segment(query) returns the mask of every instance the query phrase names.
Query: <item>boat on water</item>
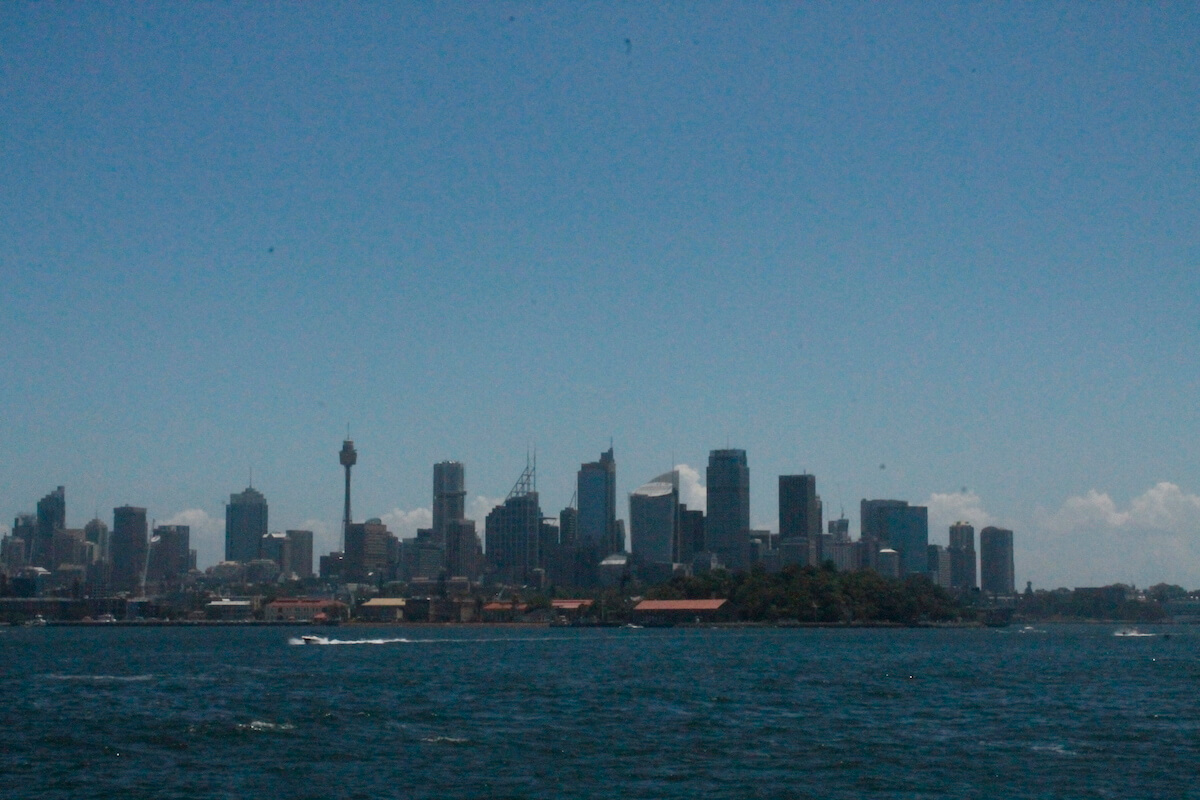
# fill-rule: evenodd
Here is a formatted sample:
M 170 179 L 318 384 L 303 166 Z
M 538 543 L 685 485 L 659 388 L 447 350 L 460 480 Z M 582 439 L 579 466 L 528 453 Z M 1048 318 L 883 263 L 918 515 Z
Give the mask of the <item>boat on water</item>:
M 47 625 L 47 621 L 41 614 L 37 614 L 31 619 L 25 621 L 24 625 L 27 627 L 39 627 Z
M 315 635 L 303 635 L 300 637 L 303 644 L 312 645 L 320 644 L 323 642 L 323 638 Z
M 1120 637 L 1153 637 L 1158 635 L 1154 633 L 1142 632 L 1135 628 L 1122 628 L 1114 631 L 1113 636 Z

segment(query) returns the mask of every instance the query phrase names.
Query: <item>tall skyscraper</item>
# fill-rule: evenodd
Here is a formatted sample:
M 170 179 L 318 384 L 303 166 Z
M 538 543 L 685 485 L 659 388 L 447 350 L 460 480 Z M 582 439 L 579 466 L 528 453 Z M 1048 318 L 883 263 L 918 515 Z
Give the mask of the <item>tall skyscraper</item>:
M 674 470 L 657 477 L 635 490 L 629 497 L 630 515 L 631 552 L 637 561 L 643 564 L 673 564 L 679 560 L 680 509 L 678 472 Z
M 351 502 L 351 468 L 357 463 L 357 453 L 352 440 L 348 439 L 343 442 L 339 457 L 339 462 L 344 467 L 345 475 L 344 508 L 341 535 L 341 550 L 344 551 L 346 531 L 352 521 Z
M 886 506 L 882 508 L 879 518 L 883 525 L 883 536 L 889 548 L 895 550 L 899 555 L 899 571 L 900 577 L 914 574 L 923 575 L 928 573 L 928 508 L 921 506 L 910 506 L 906 503 L 900 506 Z
M 951 588 L 969 591 L 977 587 L 977 569 L 974 528 L 969 523 L 960 521 L 951 526 L 949 530 L 949 552 L 951 564 Z
M 811 540 L 822 532 L 822 512 L 820 499 L 816 492 L 815 476 L 808 474 L 779 476 L 779 533 L 781 539 L 792 539 L 803 537 Z
M 980 533 L 980 574 L 982 591 L 999 595 L 1012 595 L 1015 591 L 1014 559 L 1013 550 L 1013 531 L 990 526 L 982 529 Z
M 888 508 L 901 508 L 909 506 L 906 501 L 882 499 L 872 500 L 863 499 L 860 503 L 860 554 L 862 559 L 861 568 L 877 568 L 877 556 L 879 551 L 888 546 L 886 526 L 883 519 L 883 511 Z
M 452 522 L 459 522 L 465 520 L 465 480 L 463 463 L 455 461 L 444 461 L 434 465 L 433 480 L 433 530 L 435 538 L 444 544 L 446 540 L 447 525 Z
M 154 528 L 150 544 L 146 581 L 150 584 L 169 582 L 174 581 L 187 574 L 191 566 L 190 549 L 190 527 L 185 525 L 162 525 Z
M 374 518 L 362 523 L 352 523 L 347 527 L 343 568 L 343 579 L 353 582 L 375 581 L 387 578 L 389 545 L 389 540 L 394 538 L 380 519 Z
M 475 520 L 458 519 L 447 522 L 444 529 L 445 551 L 445 571 L 449 577 L 465 577 L 471 580 L 478 579 L 480 567 L 481 551 L 479 539 L 477 534 Z
M 707 486 L 706 549 L 714 553 L 725 566 L 732 571 L 748 569 L 750 559 L 750 508 L 749 473 L 746 452 L 740 449 L 711 450 L 706 473 Z
M 267 534 L 268 522 L 268 507 L 264 495 L 252 487 L 248 487 L 244 492 L 231 494 L 226 510 L 225 561 L 247 562 L 259 558 L 260 553 L 259 548 L 262 537 Z
M 98 560 L 106 562 L 110 560 L 110 538 L 108 526 L 98 518 L 94 518 L 84 526 L 85 539 L 95 545 Z
M 55 533 L 66 528 L 65 488 L 59 485 L 55 490 L 46 495 L 37 503 L 37 531 L 32 543 L 32 565 L 52 570 L 57 568 L 58 564 L 53 563 L 53 543 Z
M 542 517 L 536 485 L 536 466 L 528 462 L 524 471 L 502 505 L 495 506 L 485 520 L 486 556 L 489 567 L 501 582 L 524 584 L 534 581 L 534 571 L 546 567 L 542 546 Z
M 148 553 L 148 528 L 145 508 L 126 506 L 114 508 L 114 523 L 110 539 L 112 555 L 112 586 L 115 591 L 141 594 Z
M 296 530 L 290 529 L 285 532 L 286 541 L 284 557 L 281 563 L 281 572 L 285 575 L 293 574 L 302 580 L 313 576 L 313 532 L 309 530 Z
M 616 466 L 612 447 L 602 453 L 599 461 L 582 464 L 577 474 L 578 520 L 577 536 L 580 546 L 593 552 L 600 559 L 623 548 L 616 520 Z

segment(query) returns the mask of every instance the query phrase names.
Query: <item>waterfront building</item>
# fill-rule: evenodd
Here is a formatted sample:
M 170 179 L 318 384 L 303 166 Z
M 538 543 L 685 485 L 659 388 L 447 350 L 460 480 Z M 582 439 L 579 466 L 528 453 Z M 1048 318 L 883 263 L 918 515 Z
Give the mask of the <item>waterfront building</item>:
M 143 591 L 144 575 L 148 553 L 148 528 L 145 508 L 128 506 L 114 508 L 114 522 L 110 539 L 112 555 L 112 590 L 119 592 L 128 592 L 136 596 Z
M 268 506 L 264 495 L 250 486 L 242 492 L 231 494 L 229 503 L 226 508 L 225 561 L 247 562 L 259 558 L 259 547 L 263 536 L 267 534 L 268 522 Z
M 981 588 L 984 592 L 997 595 L 1012 595 L 1015 591 L 1014 559 L 1013 550 L 1013 531 L 1006 529 L 990 526 L 982 529 L 980 533 L 980 568 Z
M 749 531 L 750 523 L 749 471 L 745 450 L 738 449 L 711 450 L 706 473 L 707 487 L 707 511 L 705 535 L 706 550 L 715 554 L 723 565 L 732 571 L 748 569 L 750 562 Z
M 656 477 L 631 493 L 629 500 L 629 512 L 632 555 L 637 563 L 646 565 L 657 564 L 670 565 L 680 560 L 679 533 L 680 526 L 679 481 L 678 472 L 674 470 Z
M 958 590 L 971 590 L 977 587 L 975 532 L 973 526 L 966 522 L 960 521 L 949 527 L 949 550 L 951 562 L 951 587 Z
M 885 577 L 895 579 L 901 577 L 901 564 L 900 553 L 894 549 L 886 547 L 877 552 L 876 570 L 879 574 Z
M 848 543 L 851 541 L 849 531 L 849 520 L 844 517 L 828 521 L 827 531 L 833 538 L 834 543 Z

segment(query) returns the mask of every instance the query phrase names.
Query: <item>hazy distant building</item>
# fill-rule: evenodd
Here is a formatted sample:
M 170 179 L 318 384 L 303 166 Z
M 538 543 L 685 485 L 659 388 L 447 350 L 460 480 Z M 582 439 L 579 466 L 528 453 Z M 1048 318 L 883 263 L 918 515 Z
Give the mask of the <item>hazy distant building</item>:
M 281 571 L 286 576 L 294 575 L 300 579 L 305 579 L 313 576 L 313 534 L 312 530 L 290 529 L 285 532 L 286 540 L 285 548 L 281 562 Z
M 886 547 L 877 552 L 876 569 L 881 576 L 895 579 L 901 577 L 901 554 L 894 549 Z
M 926 506 L 910 506 L 906 503 L 901 506 L 885 506 L 879 514 L 883 524 L 883 538 L 889 547 L 899 553 L 899 568 L 901 577 L 913 574 L 928 574 L 928 511 Z
M 313 576 L 313 532 L 306 530 L 289 530 L 283 533 L 277 532 L 265 534 L 260 543 L 260 558 L 272 561 L 278 565 L 280 574 L 285 579 L 295 578 L 304 579 Z
M 778 477 L 779 499 L 779 534 L 781 539 L 790 539 L 802 537 L 810 541 L 822 532 L 822 508 L 820 498 L 817 494 L 815 476 L 808 474 L 782 475 Z
M 343 579 L 350 582 L 378 581 L 386 578 L 388 567 L 389 539 L 394 538 L 379 518 L 373 518 L 363 523 L 351 523 L 346 530 L 343 570 Z
M 510 495 L 503 504 L 494 507 L 485 520 L 486 554 L 489 565 L 501 582 L 512 583 L 527 583 L 531 580 L 534 570 L 539 568 L 542 562 L 539 535 L 542 516 L 536 491 L 517 495 Z
M 685 504 L 681 504 L 679 516 L 679 549 L 677 562 L 687 564 L 692 563 L 696 556 L 705 552 L 705 513 L 698 509 L 688 509 Z
M 977 587 L 977 565 L 975 543 L 975 532 L 973 526 L 968 523 L 959 521 L 949 528 L 949 545 L 948 550 L 951 562 L 951 588 L 969 591 Z
M 980 574 L 982 591 L 999 595 L 1009 595 L 1015 592 L 1014 558 L 1013 551 L 1013 531 L 990 526 L 982 529 L 980 533 Z
M 94 518 L 84 526 L 84 533 L 86 540 L 94 544 L 97 552 L 97 561 L 110 561 L 109 527 L 99 518 Z
M 575 548 L 578 543 L 578 510 L 572 506 L 568 506 L 560 511 L 559 517 L 560 535 L 560 542 L 563 547 L 570 549 Z
M 674 470 L 657 477 L 635 490 L 629 497 L 629 513 L 632 554 L 637 562 L 643 564 L 673 564 L 679 560 L 679 543 L 680 513 L 678 472 Z
M 148 549 L 148 528 L 145 508 L 126 506 L 114 508 L 114 523 L 110 538 L 112 557 L 112 589 L 117 592 L 127 592 L 138 595 L 142 589 L 144 573 L 147 565 Z
M 162 525 L 154 528 L 153 535 L 150 541 L 146 580 L 147 584 L 159 584 L 173 582 L 185 575 L 193 567 L 190 546 L 190 527 L 185 525 Z
M 482 554 L 475 521 L 464 519 L 455 519 L 445 523 L 443 536 L 445 552 L 445 571 L 448 577 L 465 577 L 473 581 L 477 579 L 480 572 Z
M 231 494 L 226 511 L 225 561 L 247 562 L 259 558 L 259 548 L 262 537 L 267 534 L 268 522 L 268 508 L 265 496 L 251 486 L 241 493 Z
M 582 464 L 577 474 L 577 540 L 580 547 L 588 549 L 598 559 L 623 549 L 623 537 L 617 525 L 616 514 L 616 466 L 612 447 L 602 453 L 599 461 Z
M 745 450 L 740 449 L 711 450 L 706 473 L 707 486 L 706 549 L 714 553 L 723 565 L 732 571 L 748 569 L 750 560 L 749 543 L 750 515 L 749 472 Z
M 433 478 L 433 533 L 441 541 L 445 541 L 446 528 L 449 523 L 461 521 L 465 518 L 465 471 L 462 463 L 454 461 L 443 461 L 434 465 Z
M 10 534 L 14 539 L 19 540 L 19 545 L 16 541 L 11 545 L 13 558 L 15 562 L 17 547 L 21 548 L 20 562 L 22 566 L 31 564 L 33 549 L 33 542 L 37 535 L 38 524 L 37 517 L 31 513 L 16 514 Z M 14 562 L 10 562 L 11 567 Z
M 952 566 L 950 554 L 947 548 L 940 545 L 930 544 L 927 548 L 927 573 L 931 581 L 937 585 L 947 589 L 951 588 Z
M 849 531 L 849 520 L 844 517 L 828 521 L 827 532 L 833 537 L 834 543 L 847 543 L 851 541 Z
M 58 568 L 53 551 L 54 533 L 66 528 L 66 512 L 65 489 L 62 485 L 37 502 L 37 524 L 36 533 L 31 544 L 32 553 L 30 559 L 33 565 L 52 570 Z

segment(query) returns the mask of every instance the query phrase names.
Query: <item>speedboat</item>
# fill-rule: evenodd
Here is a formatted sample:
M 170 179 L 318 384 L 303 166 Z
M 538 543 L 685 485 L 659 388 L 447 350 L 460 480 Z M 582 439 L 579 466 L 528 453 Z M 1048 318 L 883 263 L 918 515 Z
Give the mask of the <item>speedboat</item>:
M 321 637 L 314 635 L 304 635 L 300 637 L 303 644 L 312 645 L 321 644 L 323 640 Z

